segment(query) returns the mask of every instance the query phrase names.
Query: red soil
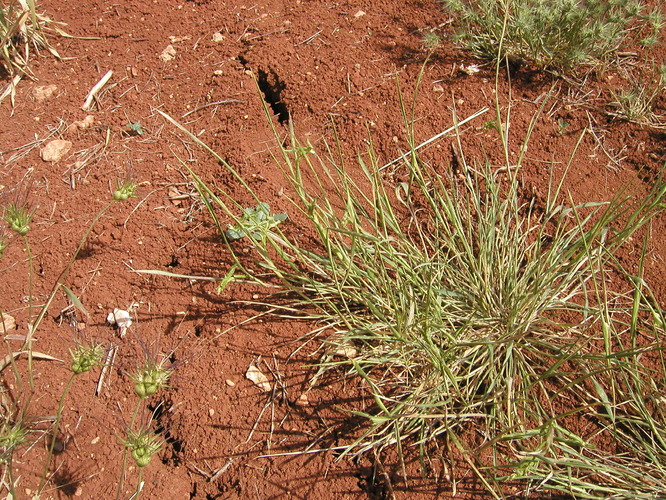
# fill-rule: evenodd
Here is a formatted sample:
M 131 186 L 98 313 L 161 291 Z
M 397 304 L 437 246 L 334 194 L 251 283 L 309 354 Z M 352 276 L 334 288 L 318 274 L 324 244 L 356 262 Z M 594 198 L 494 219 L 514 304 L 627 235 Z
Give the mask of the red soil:
M 316 369 L 311 366 L 319 357 L 316 340 L 297 351 L 312 325 L 273 318 L 263 308 L 249 308 L 236 301 L 265 296 L 261 289 L 236 284 L 218 295 L 214 282 L 135 273 L 139 268 L 220 278 L 231 262 L 179 158 L 210 183 L 234 192 L 233 179 L 215 161 L 154 112 L 159 108 L 179 120 L 243 174 L 277 213 L 291 209 L 281 194 L 286 184 L 268 156 L 273 143 L 252 72 L 276 92 L 298 135 L 320 148 L 334 121 L 344 154 L 351 160 L 364 145 L 369 128 L 376 148 L 386 162 L 396 157 L 405 145 L 396 81 L 410 101 L 425 55 L 421 40 L 428 29 L 439 26 L 450 34 L 450 18 L 435 1 L 299 1 L 259 0 L 241 6 L 233 2 L 171 0 L 122 2 L 45 0 L 38 6 L 75 38 L 51 37 L 63 60 L 37 56 L 32 63 L 36 81 L 21 81 L 13 108 L 7 100 L 0 106 L 0 202 L 27 200 L 35 212 L 29 239 L 35 264 L 33 303 L 42 305 L 95 215 L 105 206 L 117 181 L 130 177 L 141 183 L 138 197 L 116 205 L 98 222 L 65 281 L 90 313 L 68 312 L 65 294 L 57 295 L 37 335 L 34 350 L 65 360 L 76 339 L 93 339 L 118 350 L 97 395 L 99 368 L 77 379 L 65 403 L 59 451 L 53 460 L 54 480 L 44 497 L 114 498 L 121 468 L 122 436 L 137 400 L 127 376 L 145 356 L 166 356 L 175 369 L 169 388 L 139 418 L 153 417 L 167 444 L 144 471 L 144 498 L 391 498 L 445 498 L 453 492 L 445 470 L 436 463 L 430 476 L 422 479 L 417 464 L 410 465 L 406 483 L 397 464 L 372 458 L 336 460 L 334 452 L 295 454 L 309 446 L 314 450 L 348 443 L 346 415 L 335 408 L 356 397 L 355 380 L 337 380 L 308 392 L 308 405 L 299 400 Z M 666 161 L 666 136 L 659 130 L 628 124 L 608 117 L 609 90 L 625 82 L 616 71 L 590 78 L 581 88 L 524 68 L 511 77 L 511 145 L 517 151 L 532 116 L 551 87 L 554 91 L 535 130 L 523 174 L 526 187 L 545 197 L 550 164 L 560 173 L 584 127 L 592 127 L 579 148 L 565 187 L 575 201 L 608 199 L 616 189 L 633 182 L 638 192 L 647 190 Z M 426 64 L 416 106 L 417 141 L 423 141 L 451 126 L 453 105 L 460 119 L 496 102 L 494 70 L 487 65 L 470 77 L 458 67 L 480 62 L 445 41 Z M 67 362 L 35 360 L 35 393 L 27 416 L 34 425 L 27 445 L 16 452 L 17 492 L 24 499 L 36 490 L 42 471 L 47 431 L 69 373 Z M 16 318 L 17 334 L 25 334 L 30 311 L 27 255 L 22 240 L 12 237 L 1 263 L 0 309 Z M 666 305 L 665 219 L 659 216 L 652 225 L 645 273 L 662 306 Z M 464 140 L 469 154 L 499 154 L 495 130 L 484 128 L 493 111 L 466 126 Z M 55 137 L 73 142 L 72 150 L 57 163 L 42 162 L 39 148 Z M 129 309 L 135 321 L 124 337 L 105 323 L 113 308 Z M 450 162 L 452 137 L 443 138 L 423 154 L 446 169 Z M 276 389 L 269 395 L 244 377 L 251 362 L 258 365 Z M 108 70 L 115 72 L 87 113 L 81 107 L 87 94 Z M 457 494 L 473 497 L 482 489 L 462 466 Z M 137 469 L 129 466 L 122 498 L 129 498 L 136 485 Z M 506 114 L 509 88 L 505 76 L 499 77 L 499 105 Z M 57 85 L 54 95 L 40 103 L 34 96 L 37 85 Z M 636 266 L 639 242 L 620 256 L 628 267 Z M 13 372 L 8 368 L 2 373 L 10 395 L 18 397 Z M 94 123 L 83 129 L 71 125 L 92 114 Z M 126 124 L 140 122 L 144 134 L 129 134 Z M 171 44 L 176 57 L 166 62 L 158 57 Z M 666 53 L 662 44 L 651 55 L 662 62 Z M 285 134 L 288 127 L 276 117 L 277 126 Z M 663 95 L 656 111 L 665 109 Z

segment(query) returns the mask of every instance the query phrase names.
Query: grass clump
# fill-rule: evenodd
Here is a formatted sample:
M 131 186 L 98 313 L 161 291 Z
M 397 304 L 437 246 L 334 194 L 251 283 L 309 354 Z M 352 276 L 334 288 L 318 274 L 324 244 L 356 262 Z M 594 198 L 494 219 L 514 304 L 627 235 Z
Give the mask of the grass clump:
M 567 72 L 582 64 L 594 64 L 606 61 L 630 38 L 645 31 L 649 33 L 640 41 L 646 45 L 654 45 L 663 22 L 660 10 L 656 8 L 646 13 L 641 0 L 554 0 L 443 0 L 447 8 L 458 17 L 460 27 L 456 35 L 458 41 L 481 57 L 499 61 L 507 58 L 515 63 L 525 62 L 539 67 Z
M 62 35 L 66 35 L 55 22 L 48 17 L 36 11 L 36 0 L 9 0 L 0 7 L 0 60 L 10 78 L 10 83 L 0 95 L 0 101 L 9 95 L 14 96 L 16 86 L 23 76 L 33 77 L 29 66 L 32 53 L 44 49 L 48 50 L 52 55 L 60 60 L 60 55 L 48 40 L 47 33 L 50 28 Z
M 413 132 L 409 135 L 411 147 L 397 170 L 403 181 L 392 186 L 382 177 L 382 164 L 371 144 L 351 171 L 335 148 L 325 147 L 322 154 L 290 134 L 288 148 L 281 145 L 275 158 L 290 186 L 294 220 L 305 220 L 318 245 L 305 247 L 281 226 L 252 241 L 262 269 L 261 275 L 247 271 L 248 278 L 278 280 L 292 299 L 287 313 L 300 309 L 305 317 L 325 323 L 336 333 L 329 338 L 330 351 L 321 364 L 322 370 L 342 369 L 362 382 L 371 403 L 348 410 L 368 422 L 364 432 L 347 445 L 341 456 L 396 448 L 402 461 L 408 447 L 416 448 L 424 462 L 434 447 L 445 446 L 466 458 L 490 492 L 498 498 L 505 494 L 503 481 L 520 481 L 526 491 L 559 490 L 587 497 L 654 495 L 665 483 L 666 447 L 650 445 L 645 433 L 666 431 L 664 420 L 645 411 L 643 380 L 663 380 L 666 369 L 649 374 L 641 364 L 644 355 L 660 356 L 659 327 L 638 321 L 649 310 L 643 291 L 630 303 L 624 293 L 607 290 L 605 284 L 617 269 L 614 253 L 663 209 L 666 185 L 659 180 L 648 194 L 636 200 L 624 190 L 608 202 L 572 203 L 563 193 L 563 180 L 551 179 L 546 200 L 539 202 L 522 192 L 520 172 L 532 128 L 527 131 L 520 153 L 512 156 L 503 122 L 497 117 L 507 163 L 496 167 L 487 160 L 470 159 L 458 139 L 455 169 L 429 165 L 417 154 Z M 217 222 L 216 207 L 237 222 L 237 206 L 229 192 L 219 196 L 192 173 Z M 636 467 L 655 482 L 636 482 Z M 591 432 L 575 425 L 580 421 L 597 423 Z M 615 445 L 604 449 L 602 436 L 610 436 Z M 407 130 L 413 131 L 408 113 L 402 106 Z M 233 269 L 243 267 L 240 255 Z
M 666 129 L 666 117 L 660 115 L 655 112 L 655 107 L 659 99 L 666 91 L 666 65 L 662 65 L 652 78 L 629 78 L 629 87 L 612 93 L 613 99 L 609 104 L 613 110 L 609 113 L 615 117 L 643 126 Z

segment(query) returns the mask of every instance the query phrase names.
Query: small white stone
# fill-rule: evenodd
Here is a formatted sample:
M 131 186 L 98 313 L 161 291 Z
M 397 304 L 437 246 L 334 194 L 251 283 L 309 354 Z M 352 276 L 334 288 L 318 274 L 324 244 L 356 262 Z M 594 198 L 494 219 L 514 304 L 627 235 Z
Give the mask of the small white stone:
M 109 313 L 107 317 L 107 321 L 110 325 L 115 326 L 120 329 L 125 329 L 132 325 L 132 320 L 129 312 L 115 308 L 113 312 Z
M 16 325 L 14 317 L 8 314 L 3 312 L 1 313 L 2 319 L 0 322 L 0 334 L 6 335 L 7 333 L 16 329 Z

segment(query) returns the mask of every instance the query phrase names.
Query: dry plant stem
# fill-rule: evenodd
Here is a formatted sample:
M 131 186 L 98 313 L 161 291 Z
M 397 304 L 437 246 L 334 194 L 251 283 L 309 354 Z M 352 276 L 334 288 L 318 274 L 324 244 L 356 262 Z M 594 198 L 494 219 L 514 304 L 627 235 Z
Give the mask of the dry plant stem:
M 82 110 L 87 111 L 90 109 L 93 100 L 101 89 L 109 80 L 113 76 L 113 71 L 109 70 L 90 91 L 83 105 L 82 106 Z
M 7 459 L 7 463 L 6 467 L 9 481 L 7 486 L 9 495 L 8 498 L 14 499 L 19 497 L 16 496 L 15 487 L 13 465 L 13 452 L 11 452 Z
M 29 323 L 32 319 L 33 293 L 33 286 L 34 266 L 33 257 L 27 236 L 28 235 L 24 235 L 23 238 L 28 259 L 29 267 L 28 298 L 28 313 Z M 32 343 L 32 335 L 29 333 L 22 350 L 26 350 L 28 354 L 28 376 L 31 392 L 34 391 L 33 368 Z M 29 326 L 29 331 L 32 332 L 32 326 Z
M 138 472 L 137 483 L 137 488 L 135 493 L 132 498 L 134 499 L 138 499 L 143 489 L 144 482 L 143 481 L 143 468 L 139 468 Z
M 43 320 L 47 311 L 55 297 L 56 294 L 61 285 L 86 242 L 93 228 L 99 220 L 111 207 L 117 200 L 113 199 L 96 215 L 81 239 L 80 243 L 69 262 L 57 278 L 45 304 L 42 307 L 36 320 L 29 330 L 28 336 L 24 345 L 24 349 L 31 345 L 32 339 L 35 332 Z
M 116 500 L 119 500 L 121 497 L 125 478 L 129 448 L 125 445 L 123 453 L 123 457 L 121 467 L 121 471 L 118 483 L 116 496 Z M 128 428 L 131 431 L 133 428 L 140 409 L 142 405 L 143 399 L 139 399 L 132 415 Z M 139 468 L 139 481 L 141 478 L 141 468 Z M 139 488 L 136 492 L 140 492 Z
M 45 461 L 43 472 L 41 477 L 38 489 L 38 496 L 40 495 L 45 485 L 53 454 L 63 413 L 65 399 L 77 375 L 73 373 L 72 374 L 66 384 L 60 399 L 57 413 L 52 432 L 52 436 L 46 460 Z

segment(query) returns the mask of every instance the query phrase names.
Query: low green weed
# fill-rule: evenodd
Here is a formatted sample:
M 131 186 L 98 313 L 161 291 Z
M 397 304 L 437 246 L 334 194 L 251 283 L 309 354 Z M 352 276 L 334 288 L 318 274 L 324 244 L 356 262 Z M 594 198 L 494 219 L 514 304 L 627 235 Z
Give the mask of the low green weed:
M 55 359 L 45 354 L 33 350 L 33 338 L 40 327 L 57 295 L 62 291 L 73 305 L 87 314 L 79 299 L 65 284 L 69 272 L 85 245 L 95 225 L 116 203 L 126 201 L 135 195 L 137 184 L 129 178 L 118 182 L 107 203 L 95 216 L 84 233 L 78 246 L 71 256 L 67 264 L 57 277 L 43 305 L 33 314 L 33 298 L 34 258 L 30 246 L 31 225 L 35 212 L 25 203 L 14 202 L 5 206 L 2 211 L 2 219 L 7 225 L 9 230 L 17 235 L 26 250 L 28 265 L 28 309 L 27 318 L 28 330 L 22 345 L 19 349 L 15 349 L 6 337 L 7 356 L 0 362 L 0 371 L 11 368 L 15 382 L 16 393 L 5 399 L 3 393 L 3 406 L 0 415 L 0 457 L 9 480 L 7 486 L 11 497 L 16 498 L 15 486 L 17 478 L 15 473 L 13 456 L 17 449 L 26 443 L 28 434 L 33 430 L 28 419 L 32 399 L 36 392 L 33 365 L 35 359 Z M 65 406 L 65 401 L 75 380 L 95 367 L 102 364 L 105 351 L 100 344 L 79 342 L 70 351 L 70 376 L 62 391 L 52 427 L 45 435 L 49 436 L 43 470 L 36 493 L 40 495 L 49 482 L 52 461 Z M 153 387 L 162 388 L 168 376 L 155 379 L 156 375 L 163 372 L 156 364 L 148 374 L 153 376 L 152 383 L 146 378 L 141 380 L 148 392 Z M 27 357 L 27 374 L 23 375 L 16 361 L 21 356 Z M 3 228 L 2 233 L 2 251 L 13 242 Z M 0 311 L 2 319 L 2 331 L 5 332 L 5 315 Z M 26 376 L 29 383 L 23 383 Z
M 233 225 L 225 232 L 225 236 L 230 240 L 237 240 L 247 236 L 256 240 L 265 238 L 270 230 L 274 228 L 280 223 L 287 219 L 287 215 L 282 213 L 274 214 L 270 214 L 270 207 L 267 203 L 261 202 L 254 208 L 245 208 L 242 215 L 238 220 L 235 225 Z

